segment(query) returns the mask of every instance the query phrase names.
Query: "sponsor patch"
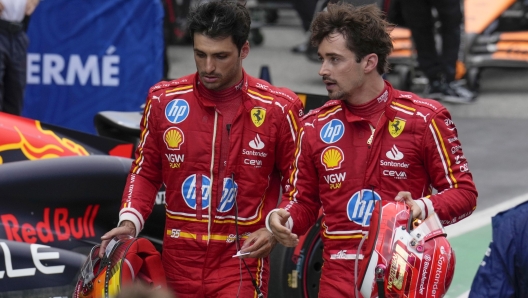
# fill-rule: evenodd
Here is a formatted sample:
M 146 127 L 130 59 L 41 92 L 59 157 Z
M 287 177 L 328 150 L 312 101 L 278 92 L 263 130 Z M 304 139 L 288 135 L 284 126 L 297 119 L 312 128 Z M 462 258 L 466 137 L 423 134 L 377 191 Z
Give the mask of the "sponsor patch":
M 208 208 L 209 204 L 210 191 L 211 183 L 210 178 L 204 175 L 192 174 L 186 178 L 182 184 L 181 190 L 183 198 L 186 204 L 191 208 L 197 210 L 197 198 L 201 203 L 201 208 L 204 209 Z M 200 186 L 198 187 L 201 191 L 200 194 L 197 194 L 197 175 L 201 177 Z
M 387 170 L 383 170 L 382 172 L 384 176 L 387 176 L 392 177 L 395 179 L 407 179 L 407 175 L 405 171 Z
M 188 117 L 190 110 L 190 109 L 189 105 L 187 101 L 183 99 L 175 99 L 171 101 L 170 101 L 165 108 L 165 115 L 167 120 L 172 123 L 177 124 L 182 122 Z
M 184 143 L 184 135 L 182 130 L 176 127 L 169 127 L 164 133 L 163 139 L 167 147 L 167 149 L 172 150 L 180 150 L 181 145 Z
M 261 139 L 259 135 L 260 134 L 256 134 L 255 138 L 249 142 L 249 145 L 252 149 L 259 150 L 264 148 L 265 144 Z
M 346 176 L 346 172 L 342 172 L 344 173 L 337 173 L 326 175 L 324 177 L 325 180 L 328 185 L 329 185 L 330 189 L 337 189 L 341 187 L 342 186 L 342 182 L 344 181 Z
M 238 185 L 230 178 L 224 178 L 223 188 L 222 192 L 222 196 L 219 204 L 217 208 L 218 212 L 226 212 L 230 211 L 233 207 L 235 202 L 238 189 Z
M 354 222 L 359 225 L 366 227 L 370 225 L 370 219 L 374 208 L 375 202 L 381 200 L 380 195 L 374 191 L 368 189 L 364 189 L 354 193 L 348 202 L 347 207 L 347 215 L 349 220 Z
M 402 152 L 400 152 L 396 146 L 397 145 L 393 145 L 393 147 L 388 151 L 386 153 L 387 158 L 397 161 L 403 159 L 404 155 Z
M 343 123 L 340 120 L 334 119 L 324 125 L 320 132 L 320 137 L 322 141 L 328 144 L 331 144 L 336 142 L 340 140 L 344 133 L 345 128 Z
M 327 171 L 341 168 L 341 165 L 344 159 L 344 155 L 342 150 L 339 148 L 334 146 L 330 146 L 330 147 L 325 148 L 321 154 L 321 162 Z
M 361 260 L 365 257 L 361 254 L 357 255 L 356 250 L 329 250 L 330 255 L 330 259 L 337 260 L 353 260 L 357 259 Z

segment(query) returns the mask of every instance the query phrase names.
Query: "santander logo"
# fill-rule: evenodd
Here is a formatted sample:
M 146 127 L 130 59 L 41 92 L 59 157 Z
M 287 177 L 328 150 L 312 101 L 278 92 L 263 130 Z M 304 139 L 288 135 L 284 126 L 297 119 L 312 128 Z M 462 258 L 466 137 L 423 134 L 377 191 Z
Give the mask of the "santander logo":
M 249 146 L 253 149 L 258 150 L 263 149 L 265 145 L 262 140 L 261 140 L 259 135 L 257 134 L 255 138 L 251 141 L 249 142 Z
M 387 152 L 386 153 L 387 158 L 391 159 L 392 160 L 399 160 L 403 159 L 404 156 L 402 152 L 401 153 L 395 145 L 393 145 L 393 147 Z

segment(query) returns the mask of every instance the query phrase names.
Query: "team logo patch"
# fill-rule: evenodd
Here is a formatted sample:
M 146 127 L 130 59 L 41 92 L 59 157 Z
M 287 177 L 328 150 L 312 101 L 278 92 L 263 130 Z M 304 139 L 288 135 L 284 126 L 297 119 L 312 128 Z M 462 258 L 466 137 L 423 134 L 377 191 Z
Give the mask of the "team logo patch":
M 220 212 L 226 212 L 230 211 L 233 207 L 235 202 L 238 189 L 238 185 L 230 178 L 224 178 L 224 182 L 221 200 L 217 209 Z
M 320 132 L 320 137 L 322 141 L 328 144 L 334 143 L 336 142 L 343 136 L 345 128 L 343 123 L 340 120 L 334 119 L 324 125 Z
M 188 102 L 183 99 L 174 99 L 168 103 L 165 109 L 165 114 L 166 118 L 169 122 L 177 124 L 182 122 L 188 117 L 190 110 L 190 108 Z
M 259 150 L 264 148 L 265 144 L 261 139 L 259 135 L 257 133 L 255 137 L 255 138 L 249 142 L 249 145 L 252 149 Z
M 201 205 L 202 209 L 208 208 L 209 204 L 210 191 L 211 183 L 210 178 L 204 175 L 193 174 L 187 177 L 183 182 L 181 190 L 183 198 L 186 204 L 191 208 L 197 210 L 197 189 L 201 189 L 201 193 L 199 194 L 199 198 L 201 201 Z M 201 177 L 201 182 L 197 185 L 197 176 Z
M 362 226 L 366 227 L 370 225 L 370 219 L 374 208 L 375 202 L 381 200 L 381 198 L 378 193 L 368 189 L 364 189 L 355 193 L 350 199 L 347 205 L 347 215 L 350 221 L 352 221 Z
M 334 146 L 330 146 L 330 147 L 325 148 L 321 154 L 321 162 L 324 166 L 327 171 L 329 170 L 333 170 L 341 168 L 341 165 L 344 159 L 344 155 L 342 150 L 339 148 Z
M 399 136 L 403 131 L 406 123 L 406 120 L 399 118 L 395 118 L 395 120 L 393 121 L 389 121 L 388 129 L 391 136 L 395 138 Z
M 166 145 L 169 150 L 180 150 L 181 144 L 185 143 L 184 142 L 184 135 L 182 131 L 179 128 L 175 127 L 169 127 L 164 133 L 163 139 Z
M 266 110 L 264 108 L 260 107 L 255 107 L 257 108 L 253 108 L 250 112 L 252 121 L 256 127 L 260 127 L 264 122 L 266 114 Z

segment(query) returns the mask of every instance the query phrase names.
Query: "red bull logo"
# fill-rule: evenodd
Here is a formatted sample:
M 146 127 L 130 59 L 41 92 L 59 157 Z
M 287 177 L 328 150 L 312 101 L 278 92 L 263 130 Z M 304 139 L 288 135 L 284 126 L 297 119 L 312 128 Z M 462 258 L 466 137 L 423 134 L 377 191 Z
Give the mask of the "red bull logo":
M 0 138 L 0 153 L 11 151 L 20 151 L 29 160 L 33 160 L 62 157 L 65 156 L 85 156 L 89 154 L 84 147 L 71 140 L 57 136 L 54 131 L 42 129 L 40 121 L 23 118 L 3 113 L 1 114 L 2 124 Z M 0 164 L 4 163 L 2 156 L 0 156 Z
M 94 225 L 94 221 L 99 209 L 99 205 L 88 205 L 83 216 L 75 218 L 71 217 L 67 208 L 57 208 L 53 210 L 50 208 L 44 208 L 43 215 L 43 220 L 35 224 L 29 223 L 20 223 L 17 217 L 13 214 L 4 214 L 0 215 L 0 222 L 4 229 L 6 239 L 12 241 L 31 243 L 47 243 L 57 241 L 67 241 L 71 238 L 79 239 L 86 238 L 95 237 Z

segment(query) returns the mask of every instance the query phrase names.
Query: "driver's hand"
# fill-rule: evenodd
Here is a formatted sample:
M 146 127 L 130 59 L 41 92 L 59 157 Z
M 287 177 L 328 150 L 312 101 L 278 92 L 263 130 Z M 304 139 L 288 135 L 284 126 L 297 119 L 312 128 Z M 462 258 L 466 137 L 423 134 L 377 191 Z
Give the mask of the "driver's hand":
M 416 219 L 420 219 L 422 214 L 422 211 L 420 207 L 415 201 L 412 197 L 410 192 L 406 191 L 400 191 L 395 198 L 396 201 L 403 201 L 409 207 L 412 212 L 412 216 Z
M 289 228 L 286 227 L 286 223 L 290 217 L 290 213 L 283 209 L 279 209 L 271 214 L 269 220 L 269 225 L 275 238 L 283 245 L 289 247 L 295 247 L 299 242 L 298 236 L 292 232 Z
M 121 222 L 120 226 L 113 229 L 102 236 L 101 239 L 102 240 L 99 252 L 99 257 L 102 258 L 110 240 L 114 238 L 114 237 L 125 236 L 130 236 L 135 237 L 136 235 L 136 230 L 134 225 L 131 221 L 125 220 Z

